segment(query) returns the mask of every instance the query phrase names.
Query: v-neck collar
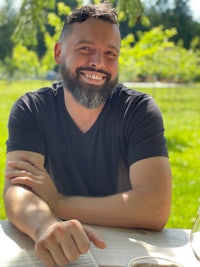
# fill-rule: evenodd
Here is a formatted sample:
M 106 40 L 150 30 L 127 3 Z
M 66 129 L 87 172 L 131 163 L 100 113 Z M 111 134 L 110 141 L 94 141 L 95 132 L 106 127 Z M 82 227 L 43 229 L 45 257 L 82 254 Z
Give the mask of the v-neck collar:
M 103 115 L 106 112 L 107 108 L 108 99 L 104 106 L 102 110 L 98 116 L 96 120 L 90 128 L 85 132 L 82 131 L 77 125 L 72 118 L 67 109 L 65 105 L 64 98 L 64 88 L 62 88 L 62 92 L 61 96 L 62 100 L 62 107 L 63 111 L 65 114 L 67 118 L 73 132 L 81 136 L 85 136 L 89 135 L 94 131 L 95 131 L 99 124 Z

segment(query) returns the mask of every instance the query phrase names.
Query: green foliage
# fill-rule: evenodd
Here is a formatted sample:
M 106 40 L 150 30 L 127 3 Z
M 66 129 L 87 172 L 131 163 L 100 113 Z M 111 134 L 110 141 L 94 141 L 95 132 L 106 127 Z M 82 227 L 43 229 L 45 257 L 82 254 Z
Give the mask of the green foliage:
M 119 14 L 119 19 L 120 21 L 127 20 L 129 21 L 129 26 L 134 26 L 138 18 L 142 17 L 144 15 L 143 12 L 143 8 L 140 0 L 130 0 L 126 1 L 122 0 L 118 0 L 117 3 L 117 10 Z
M 181 82 L 188 82 L 200 80 L 200 50 L 196 49 L 195 50 L 191 49 L 188 50 L 172 42 L 171 39 L 176 33 L 176 29 L 163 29 L 163 26 L 159 26 L 154 28 L 147 32 L 143 33 L 139 33 L 139 40 L 133 47 L 132 45 L 134 38 L 131 34 L 122 40 L 121 53 L 119 63 L 120 61 L 120 78 L 124 81 L 131 81 L 140 79 L 163 80 Z M 196 46 L 199 39 L 195 39 L 195 44 Z
M 5 64 L 2 62 L 0 62 L 1 78 L 14 79 L 31 78 L 38 77 L 40 74 L 40 63 L 37 54 L 33 51 L 29 50 L 24 46 L 19 44 L 13 48 L 12 58 L 8 57 L 5 58 Z
M 45 33 L 44 38 L 46 46 L 46 52 L 42 59 L 41 60 L 41 73 L 44 78 L 45 76 L 45 75 L 49 70 L 53 70 L 55 66 L 54 55 L 54 49 L 55 39 L 53 35 L 52 37 L 49 33 Z
M 154 1 L 148 1 L 148 4 L 144 7 L 146 15 L 151 23 L 151 28 L 163 24 L 165 29 L 175 27 L 177 30 L 177 35 L 173 36 L 173 40 L 176 44 L 181 38 L 184 47 L 188 49 L 190 45 L 192 38 L 199 35 L 199 29 L 196 29 L 196 24 L 193 20 L 191 12 L 189 8 L 189 1 L 183 0 L 156 0 Z
M 19 13 L 17 26 L 15 29 L 14 36 L 13 34 L 13 39 L 15 43 L 19 43 L 27 46 L 30 45 L 36 45 L 37 43 L 37 38 L 38 31 L 44 32 L 45 30 L 45 26 L 47 15 L 48 10 L 50 9 L 54 9 L 55 5 L 55 0 L 23 0 L 21 8 Z
M 13 35 L 13 39 L 15 43 L 19 43 L 28 46 L 32 45 L 37 46 L 37 38 L 38 32 L 46 32 L 46 23 L 48 14 L 51 9 L 56 13 L 56 4 L 63 6 L 65 5 L 62 1 L 50 0 L 23 0 L 18 17 L 17 27 L 16 27 Z M 118 0 L 117 3 L 119 12 L 121 12 L 124 14 L 124 18 L 128 18 L 131 26 L 135 24 L 136 18 L 143 14 L 142 4 L 141 6 L 140 0 L 130 0 L 126 1 L 122 0 Z M 76 6 L 80 6 L 83 1 L 77 0 L 76 2 Z M 64 13 L 66 13 L 66 6 L 65 7 Z M 96 1 L 94 2 L 98 3 L 101 1 Z
M 48 23 L 54 30 L 54 34 L 52 35 L 50 35 L 47 31 L 44 35 L 45 44 L 46 48 L 46 52 L 43 57 L 41 62 L 42 68 L 41 70 L 44 76 L 47 71 L 55 68 L 54 53 L 54 47 L 55 43 L 59 40 L 59 38 L 63 25 L 63 23 L 61 19 L 61 16 L 67 16 L 71 11 L 70 7 L 67 6 L 63 3 L 61 2 L 57 4 L 58 14 L 57 16 L 54 12 L 48 14 Z
M 19 44 L 20 45 L 15 46 L 14 50 L 13 51 L 13 61 L 15 65 L 15 71 L 14 73 L 15 77 L 19 78 L 34 77 L 34 76 L 38 77 L 40 70 L 40 65 L 38 57 L 36 53 L 27 49 L 27 48 Z
M 0 60 L 4 61 L 6 57 L 10 57 L 12 53 L 12 49 L 14 45 L 14 44 L 11 39 L 11 38 L 13 31 L 14 28 L 16 24 L 16 16 L 15 12 L 11 10 L 11 5 L 9 0 L 4 7 L 0 9 L 0 41 L 1 45 L 0 54 Z
M 200 202 L 199 190 L 200 184 L 200 164 L 199 166 L 200 158 L 200 119 L 199 121 L 200 107 L 199 103 L 200 95 L 200 85 L 196 87 L 156 88 L 138 89 L 152 95 L 160 107 L 163 117 L 166 131 L 165 133 L 169 150 L 169 157 L 171 164 L 173 176 L 173 199 L 171 211 L 171 215 L 168 222 L 167 227 L 180 228 L 191 228 L 193 222 Z M 16 99 L 25 92 L 49 85 L 49 82 L 32 80 L 31 82 L 25 81 L 9 83 L 0 80 L 0 90 L 1 96 L 4 101 L 1 101 L 0 106 L 1 119 L 0 122 L 0 191 L 2 195 L 4 180 L 5 152 L 6 147 L 5 143 L 7 139 L 7 122 L 10 109 Z M 2 196 L 0 199 L 0 218 L 5 220 L 5 215 Z
M 1 47 L 0 56 L 0 60 L 4 60 L 7 55 L 11 56 L 10 55 L 12 50 L 13 45 L 12 42 L 8 42 L 8 35 L 9 37 L 12 33 L 13 22 L 11 19 L 10 22 L 10 26 L 8 26 L 9 24 L 1 24 L 1 21 L 0 24 L 0 33 Z M 9 46 L 9 50 L 8 48 L 7 46 Z
M 155 80 L 163 80 L 181 82 L 200 81 L 200 39 L 198 35 L 191 40 L 190 48 L 186 50 L 183 46 L 183 41 L 181 40 L 175 44 L 172 40 L 177 34 L 177 30 L 174 28 L 165 29 L 164 26 L 160 26 L 143 33 L 139 32 L 134 36 L 130 34 L 123 39 L 120 58 L 120 79 L 124 81 L 128 81 L 148 79 Z M 58 0 L 45 1 L 41 0 L 24 0 L 22 8 L 19 14 L 19 19 L 15 33 L 16 47 L 11 50 L 8 54 L 4 56 L 0 62 L 0 77 L 4 78 L 35 77 L 45 77 L 49 70 L 55 69 L 56 65 L 54 61 L 54 45 L 59 39 L 60 32 L 63 25 L 63 19 L 71 12 L 71 8 Z M 117 1 L 113 0 L 113 3 L 118 7 L 120 20 L 126 18 L 128 14 L 134 18 L 138 16 L 143 11 L 139 0 L 122 1 L 122 0 Z M 45 49 L 39 56 L 35 45 L 37 40 L 36 36 L 38 32 L 44 31 L 42 37 Z M 81 4 L 80 0 L 73 3 L 76 6 Z M 133 8 L 136 13 L 132 12 L 126 13 Z M 4 16 L 0 14 L 0 23 Z M 56 8 L 51 12 L 52 7 Z M 33 12 L 30 16 L 31 9 Z M 129 21 L 131 21 L 131 17 L 129 17 Z M 97 0 L 96 3 L 101 2 Z

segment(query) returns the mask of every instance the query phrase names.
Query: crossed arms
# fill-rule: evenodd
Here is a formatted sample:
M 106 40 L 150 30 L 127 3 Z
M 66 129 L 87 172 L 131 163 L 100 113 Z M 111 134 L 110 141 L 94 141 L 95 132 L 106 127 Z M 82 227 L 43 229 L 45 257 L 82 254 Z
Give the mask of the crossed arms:
M 130 178 L 132 190 L 111 196 L 101 197 L 64 196 L 59 194 L 55 186 L 44 167 L 44 156 L 38 153 L 27 151 L 14 151 L 7 154 L 4 195 L 5 206 L 8 218 L 14 224 L 23 232 L 30 236 L 35 242 L 35 251 L 39 258 L 49 267 L 57 265 L 62 266 L 78 258 L 80 254 L 86 252 L 89 248 L 90 241 L 100 248 L 104 248 L 105 244 L 101 237 L 85 224 L 94 224 L 103 226 L 126 227 L 143 228 L 155 230 L 162 230 L 166 223 L 170 212 L 171 194 L 171 173 L 168 158 L 164 157 L 154 157 L 138 161 L 130 166 Z

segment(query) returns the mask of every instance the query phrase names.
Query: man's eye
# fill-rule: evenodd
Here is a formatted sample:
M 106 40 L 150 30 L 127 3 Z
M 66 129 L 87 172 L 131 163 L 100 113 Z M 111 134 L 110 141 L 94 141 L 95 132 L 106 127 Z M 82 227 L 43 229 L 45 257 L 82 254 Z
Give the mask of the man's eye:
M 118 55 L 116 52 L 111 51 L 107 51 L 106 54 L 107 56 L 111 58 L 115 58 L 119 56 Z
M 88 47 L 80 47 L 79 50 L 84 51 L 90 51 L 90 48 Z

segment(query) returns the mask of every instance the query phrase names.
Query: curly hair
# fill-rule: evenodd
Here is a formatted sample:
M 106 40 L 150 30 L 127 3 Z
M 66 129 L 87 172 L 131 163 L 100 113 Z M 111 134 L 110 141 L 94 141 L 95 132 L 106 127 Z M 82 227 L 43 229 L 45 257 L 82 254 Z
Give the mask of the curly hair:
M 92 4 L 83 6 L 79 8 L 74 9 L 72 13 L 66 18 L 60 37 L 60 41 L 64 39 L 67 35 L 67 34 L 71 33 L 73 24 L 79 22 L 83 22 L 90 18 L 93 18 L 101 20 L 114 24 L 118 25 L 118 16 L 116 11 L 115 8 L 113 8 L 111 4 L 107 2 L 103 2 L 105 3 L 97 4 Z

